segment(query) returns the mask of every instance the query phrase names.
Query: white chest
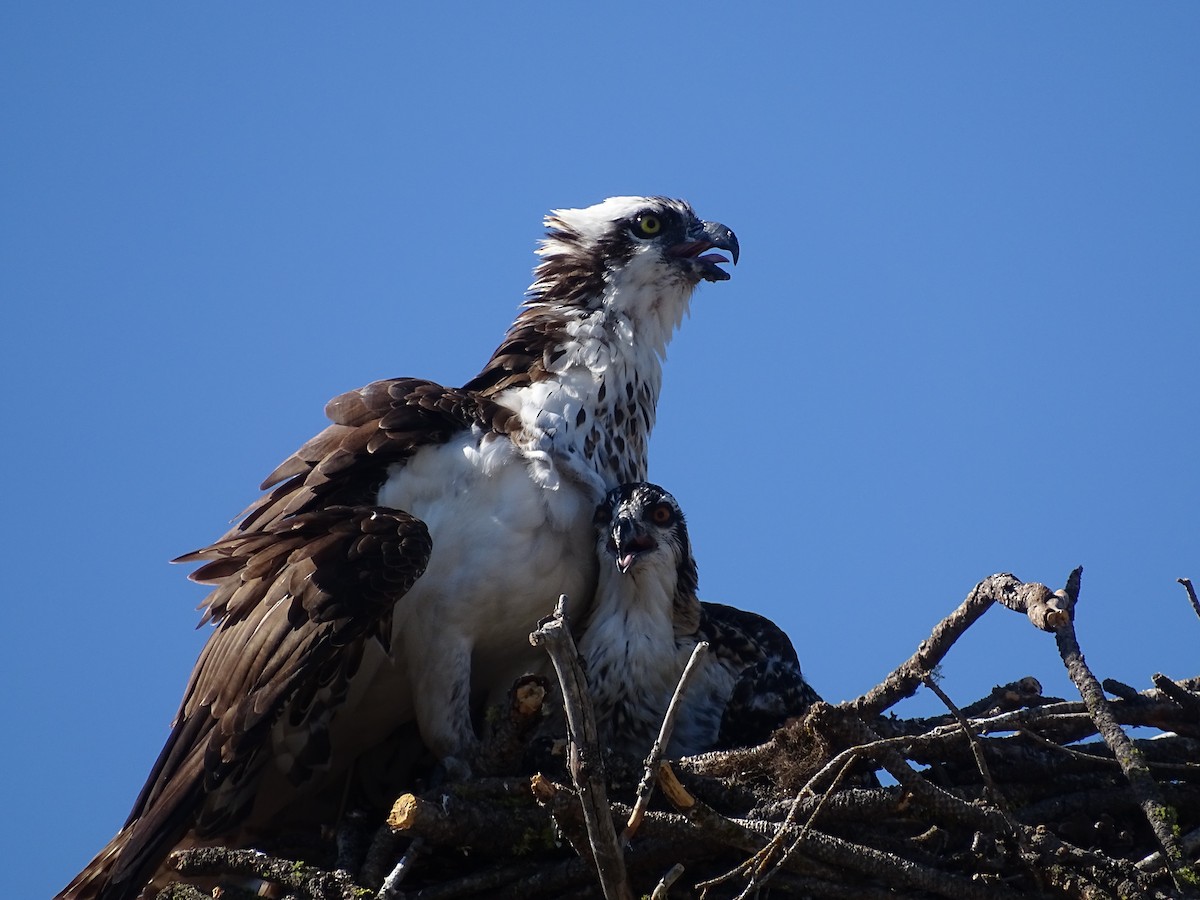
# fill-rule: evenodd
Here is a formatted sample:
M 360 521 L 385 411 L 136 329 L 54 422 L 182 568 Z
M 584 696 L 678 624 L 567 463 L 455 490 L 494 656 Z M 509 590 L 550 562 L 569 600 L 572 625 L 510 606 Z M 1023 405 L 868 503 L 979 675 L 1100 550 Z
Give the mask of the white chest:
M 558 476 L 572 478 L 591 485 L 601 495 L 622 483 L 645 479 L 649 437 L 654 424 L 662 375 L 660 355 L 654 344 L 637 340 L 630 321 L 620 313 L 602 311 L 569 321 L 564 345 L 546 364 L 551 378 L 502 394 L 496 401 L 516 411 L 523 428 L 514 438 L 531 463 L 539 467 L 547 457 L 554 459 Z M 550 485 L 548 472 L 537 471 L 537 476 Z
M 540 617 L 549 614 L 559 593 L 567 593 L 577 611 L 590 602 L 596 572 L 591 550 L 590 522 L 596 496 L 592 485 L 562 471 L 555 454 L 525 455 L 503 438 L 482 441 L 478 433 L 465 433 L 449 443 L 422 449 L 402 466 L 395 467 L 379 492 L 378 503 L 406 510 L 425 521 L 434 544 L 427 569 L 398 607 L 397 627 L 404 627 L 411 614 L 464 636 L 487 657 L 492 649 L 517 658 L 533 655 L 526 638 Z
M 691 648 L 679 646 L 674 633 L 670 600 L 657 579 L 647 577 L 645 585 L 636 585 L 634 576 L 605 573 L 589 626 L 580 641 L 580 653 L 584 657 L 595 710 L 605 744 L 632 757 L 644 757 L 650 749 Z

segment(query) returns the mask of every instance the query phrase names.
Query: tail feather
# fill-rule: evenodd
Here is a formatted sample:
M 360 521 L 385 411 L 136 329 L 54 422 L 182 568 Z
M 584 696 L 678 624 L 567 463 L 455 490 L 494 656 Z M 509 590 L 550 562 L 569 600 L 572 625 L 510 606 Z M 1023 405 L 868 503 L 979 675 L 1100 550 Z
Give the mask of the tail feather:
M 127 894 L 113 893 L 115 886 L 112 879 L 119 859 L 132 834 L 132 827 L 128 825 L 113 837 L 110 841 L 53 900 L 115 900 L 124 896 L 133 897 L 137 894 Z
M 137 900 L 154 878 L 166 873 L 165 860 L 169 853 L 183 844 L 187 831 L 186 823 L 150 821 L 144 819 L 131 822 L 121 829 L 54 900 Z M 155 897 L 158 888 L 147 890 L 144 896 Z

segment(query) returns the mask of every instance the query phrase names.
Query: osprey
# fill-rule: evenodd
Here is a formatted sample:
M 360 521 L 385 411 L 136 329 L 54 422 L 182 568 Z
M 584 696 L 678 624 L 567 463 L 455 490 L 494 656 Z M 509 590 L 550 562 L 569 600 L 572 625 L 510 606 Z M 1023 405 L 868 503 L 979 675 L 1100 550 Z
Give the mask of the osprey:
M 725 225 L 700 220 L 686 202 L 666 198 L 620 197 L 587 208 L 557 210 L 548 215 L 533 283 L 512 327 L 479 374 L 457 389 L 410 377 L 379 381 L 331 400 L 325 411 L 333 423 L 281 464 L 263 483 L 265 493 L 223 539 L 180 560 L 206 562 L 192 577 L 215 588 L 204 603 L 204 621 L 216 626 L 194 669 L 165 746 L 122 831 L 59 896 L 61 900 L 126 900 L 137 895 L 175 845 L 287 821 L 281 811 L 301 793 L 335 793 L 350 763 L 414 719 L 425 744 L 447 763 L 468 763 L 478 744 L 471 719 L 481 702 L 542 662 L 526 638 L 534 623 L 566 592 L 581 617 L 597 580 L 591 533 L 592 510 L 608 489 L 645 476 L 665 351 L 699 281 L 725 281 L 723 249 L 737 262 L 739 242 Z
M 697 642 L 708 641 L 711 651 L 693 678 L 678 714 L 667 754 L 677 757 L 762 742 L 789 717 L 799 715 L 820 699 L 803 677 L 797 655 L 788 637 L 773 623 L 757 614 L 697 599 L 698 577 L 683 513 L 673 496 L 653 483 L 624 484 L 610 492 L 595 513 L 596 552 L 601 565 L 596 600 L 578 647 L 586 663 L 592 699 L 603 742 L 626 756 L 641 759 L 649 753 L 679 679 Z

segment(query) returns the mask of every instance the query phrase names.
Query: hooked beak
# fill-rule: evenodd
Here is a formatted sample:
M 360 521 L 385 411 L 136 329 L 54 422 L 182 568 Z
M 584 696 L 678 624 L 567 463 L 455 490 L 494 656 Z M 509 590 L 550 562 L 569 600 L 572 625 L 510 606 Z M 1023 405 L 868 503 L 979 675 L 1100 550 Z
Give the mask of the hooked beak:
M 695 273 L 699 279 L 716 282 L 729 279 L 730 275 L 717 265 L 729 262 L 724 256 L 706 252 L 712 249 L 727 250 L 730 254 L 734 265 L 738 263 L 740 249 L 736 236 L 732 230 L 718 222 L 703 221 L 688 232 L 688 240 L 669 248 L 668 253 L 673 256 L 691 261 Z
M 618 571 L 622 574 L 627 574 L 642 553 L 654 549 L 657 545 L 653 537 L 645 532 L 635 520 L 624 518 L 618 518 L 613 522 L 608 541 L 608 549 L 613 553 Z

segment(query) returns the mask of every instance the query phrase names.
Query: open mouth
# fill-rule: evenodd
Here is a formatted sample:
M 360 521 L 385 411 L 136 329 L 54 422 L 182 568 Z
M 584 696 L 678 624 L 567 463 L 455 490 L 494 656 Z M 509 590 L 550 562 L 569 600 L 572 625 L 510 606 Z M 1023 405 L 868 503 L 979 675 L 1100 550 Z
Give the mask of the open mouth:
M 729 273 L 720 268 L 718 264 L 729 263 L 729 259 L 718 253 L 705 253 L 716 246 L 712 241 L 702 239 L 682 243 L 671 247 L 667 252 L 672 256 L 690 262 L 696 275 L 703 280 L 716 282 L 730 279 Z
M 688 235 L 692 240 L 684 241 L 669 248 L 666 252 L 686 265 L 697 280 L 718 281 L 728 280 L 730 276 L 720 265 L 731 261 L 736 266 L 739 255 L 739 243 L 733 231 L 719 222 L 700 222 L 698 228 L 690 229 Z M 730 254 L 731 260 L 722 255 L 706 252 L 715 248 L 726 251 Z
M 654 548 L 657 544 L 650 535 L 640 534 L 622 543 L 618 546 L 615 540 L 610 540 L 610 549 L 615 553 L 617 569 L 625 575 L 633 565 L 639 555 Z

